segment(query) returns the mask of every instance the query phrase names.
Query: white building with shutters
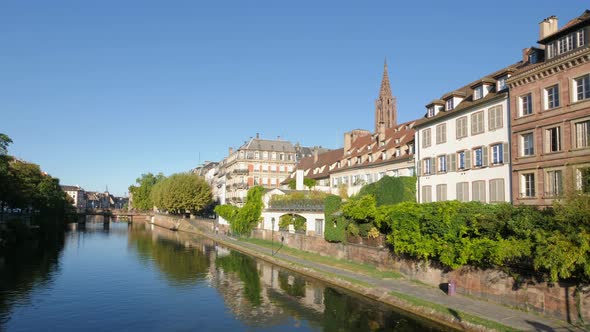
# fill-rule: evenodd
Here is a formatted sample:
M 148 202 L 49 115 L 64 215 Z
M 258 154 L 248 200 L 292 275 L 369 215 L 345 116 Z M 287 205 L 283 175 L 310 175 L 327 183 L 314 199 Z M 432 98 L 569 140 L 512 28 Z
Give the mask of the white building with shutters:
M 446 94 L 440 99 L 434 100 L 426 106 L 427 110 L 425 117 L 415 123 L 415 134 L 417 181 L 417 200 L 422 203 L 448 200 L 493 202 L 511 202 L 509 131 L 509 104 L 506 80 L 517 67 L 513 66 L 503 69 L 452 92 Z

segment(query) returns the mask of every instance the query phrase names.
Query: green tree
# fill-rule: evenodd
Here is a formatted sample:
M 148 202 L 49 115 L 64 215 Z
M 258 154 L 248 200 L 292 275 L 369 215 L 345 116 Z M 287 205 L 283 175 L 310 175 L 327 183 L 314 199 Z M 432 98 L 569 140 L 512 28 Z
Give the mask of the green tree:
M 208 183 L 201 177 L 195 174 L 189 173 L 177 173 L 156 183 L 152 188 L 150 201 L 157 207 L 173 214 L 189 213 L 194 214 L 198 213 L 211 203 L 212 200 L 211 189 Z
M 235 233 L 241 235 L 248 235 L 257 224 L 260 219 L 263 207 L 262 198 L 264 188 L 260 186 L 257 186 L 250 188 L 247 194 L 246 202 L 243 207 L 239 208 L 227 205 L 220 205 L 215 208 L 215 212 L 225 219 L 230 223 L 230 229 Z
M 305 178 L 304 179 L 304 185 L 310 190 L 314 188 L 317 184 L 317 181 L 315 179 Z
M 8 152 L 8 146 L 13 143 L 12 139 L 7 135 L 2 133 L 0 133 L 0 155 L 6 155 Z
M 155 175 L 151 173 L 146 174 L 142 174 L 141 177 L 136 179 L 136 185 L 131 185 L 129 188 L 129 192 L 131 193 L 133 200 L 132 207 L 139 210 L 151 210 L 154 206 L 152 199 L 151 193 L 155 185 L 165 179 L 165 176 L 161 173 Z

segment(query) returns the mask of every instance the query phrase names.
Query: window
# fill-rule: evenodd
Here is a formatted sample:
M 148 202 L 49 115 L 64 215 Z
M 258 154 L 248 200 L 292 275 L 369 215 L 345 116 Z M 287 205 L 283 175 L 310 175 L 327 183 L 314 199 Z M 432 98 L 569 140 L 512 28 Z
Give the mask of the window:
M 446 155 L 442 155 L 444 156 L 438 156 L 437 159 L 438 172 L 441 173 L 446 173 L 447 171 L 447 164 Z
M 446 123 L 445 125 L 444 123 L 437 126 L 436 127 L 436 144 L 441 144 L 446 142 Z
M 469 186 L 468 182 L 458 182 L 456 186 L 457 197 L 456 197 L 458 201 L 466 202 L 469 201 Z
M 351 159 L 347 159 L 347 166 L 349 166 L 349 168 L 352 164 Z
M 360 162 L 362 161 L 360 156 L 359 155 L 356 159 L 356 163 L 357 165 L 362 163 Z
M 579 190 L 584 193 L 590 193 L 590 167 L 582 167 L 576 169 L 576 189 Z
M 556 54 L 556 43 L 554 42 L 547 44 L 547 58 L 549 59 L 555 56 Z
M 548 152 L 557 152 L 561 151 L 561 132 L 560 127 L 555 127 L 544 130 L 546 134 L 545 151 Z
M 427 110 L 427 117 L 429 117 L 429 118 L 434 116 L 434 106 L 430 106 L 432 107 L 428 107 Z
M 483 149 L 484 148 L 480 147 L 473 150 L 474 158 L 474 165 L 475 167 L 479 167 L 483 166 Z
M 284 154 L 282 153 L 280 154 L 279 155 L 279 160 L 283 161 L 284 159 Z
M 462 170 L 466 168 L 465 159 L 465 151 L 461 151 L 457 153 L 458 165 L 458 169 Z
M 573 49 L 574 45 L 573 44 L 573 34 L 569 34 L 565 36 L 558 39 L 558 46 L 559 54 L 562 54 L 567 52 Z
M 492 164 L 501 164 L 504 162 L 504 158 L 503 154 L 504 154 L 503 144 L 494 144 L 496 145 L 492 145 Z
M 422 203 L 427 203 L 432 202 L 432 187 L 430 186 L 423 186 L 422 189 Z
M 506 76 L 502 76 L 504 77 L 500 77 L 497 82 L 497 90 L 500 91 L 506 89 L 507 87 L 506 81 L 508 77 Z
M 489 130 L 493 130 L 502 128 L 503 126 L 503 107 L 500 105 L 492 107 L 488 110 L 488 126 Z
M 268 159 L 268 152 L 264 151 L 262 154 L 262 159 Z
M 575 79 L 575 101 L 579 101 L 583 100 L 590 99 L 590 74 L 587 74 L 583 76 Z
M 479 134 L 484 132 L 484 112 L 482 111 L 483 112 L 478 112 L 471 115 L 471 135 Z
M 474 98 L 472 99 L 476 100 L 481 99 L 483 96 L 483 86 L 479 86 L 474 89 Z
M 440 184 L 436 186 L 436 200 L 439 201 L 446 201 L 447 199 L 447 185 L 445 184 Z
M 552 109 L 558 107 L 559 107 L 560 103 L 559 102 L 559 89 L 558 85 L 555 85 L 545 89 L 545 109 Z
M 585 44 L 584 31 L 585 30 L 581 29 L 577 31 L 577 47 L 580 47 L 584 45 Z
M 534 140 L 533 133 L 527 133 L 521 135 L 521 142 L 522 150 L 521 152 L 522 156 L 533 156 L 534 154 Z
M 427 158 L 425 159 L 424 160 L 424 169 L 423 171 L 424 175 L 430 175 L 432 172 L 432 160 L 431 158 Z
M 467 117 L 461 117 L 456 120 L 456 137 L 457 139 L 465 137 L 468 135 L 467 130 Z
M 472 200 L 475 201 L 486 202 L 485 187 L 485 181 L 481 180 L 483 181 L 476 181 L 472 182 Z
M 423 148 L 430 147 L 431 145 L 431 129 L 429 128 L 422 131 L 422 146 Z
M 382 159 L 382 160 L 386 160 L 387 159 L 387 155 L 386 151 L 383 151 L 381 155 Z
M 368 160 L 369 162 L 373 162 L 373 158 L 372 154 L 369 154 L 368 156 Z
M 323 231 L 324 221 L 323 219 L 315 219 L 315 235 L 323 235 Z
M 446 101 L 446 110 L 448 111 L 453 109 L 454 107 L 454 98 L 451 97 L 451 98 Z
M 532 114 L 533 111 L 532 106 L 532 95 L 529 93 L 519 98 L 520 102 L 519 101 L 520 107 L 520 116 L 524 116 Z
M 491 179 L 489 182 L 489 195 L 490 202 L 501 202 L 505 201 L 505 196 L 504 179 Z
M 586 148 L 590 147 L 590 120 L 586 120 L 584 121 L 575 123 L 575 147 L 578 148 Z
M 562 171 L 560 170 L 555 170 L 553 171 L 548 171 L 547 174 L 547 189 L 546 196 L 555 197 L 555 196 L 559 196 L 563 192 Z
M 534 173 L 527 173 L 522 175 L 522 185 L 521 185 L 523 189 L 522 196 L 525 197 L 535 197 L 535 178 Z

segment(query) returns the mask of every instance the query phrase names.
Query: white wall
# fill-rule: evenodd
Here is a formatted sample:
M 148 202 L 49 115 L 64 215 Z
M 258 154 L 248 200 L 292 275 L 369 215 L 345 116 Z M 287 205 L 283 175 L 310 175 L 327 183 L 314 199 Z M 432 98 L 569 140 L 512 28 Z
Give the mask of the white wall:
M 502 142 L 509 143 L 509 105 L 507 97 L 500 99 L 494 99 L 487 103 L 480 105 L 468 110 L 462 110 L 452 115 L 418 128 L 415 137 L 417 153 L 416 166 L 425 158 L 434 158 L 443 154 L 451 154 L 463 150 L 469 150 L 481 146 L 488 146 L 489 164 L 491 166 L 491 149 L 489 145 Z M 455 185 L 459 182 L 469 182 L 469 196 L 472 200 L 472 181 L 485 180 L 486 202 L 489 202 L 489 180 L 499 178 L 504 179 L 504 199 L 510 203 L 510 157 L 503 165 L 478 168 L 469 170 L 424 176 L 418 175 L 417 201 L 422 202 L 422 186 L 432 186 L 432 201 L 436 201 L 436 185 L 447 184 L 447 200 L 453 200 L 457 198 Z M 503 113 L 503 127 L 490 131 L 488 121 L 488 109 L 498 105 L 502 105 Z M 484 110 L 484 132 L 476 135 L 471 135 L 471 114 Z M 467 136 L 459 139 L 456 138 L 456 119 L 467 115 Z M 446 143 L 436 144 L 436 126 L 446 122 Z M 422 148 L 422 132 L 428 127 L 431 131 L 431 146 Z M 475 158 L 471 158 L 473 164 Z M 448 169 L 450 164 L 446 164 Z

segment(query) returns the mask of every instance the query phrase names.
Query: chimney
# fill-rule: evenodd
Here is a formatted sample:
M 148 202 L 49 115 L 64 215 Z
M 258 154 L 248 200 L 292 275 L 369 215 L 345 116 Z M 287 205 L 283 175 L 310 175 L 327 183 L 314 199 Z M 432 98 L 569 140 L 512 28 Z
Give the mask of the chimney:
M 557 32 L 558 28 L 558 18 L 555 16 L 550 16 L 539 23 L 539 40 L 544 39 L 544 38 Z
M 228 156 L 232 156 L 231 155 L 233 152 L 233 148 L 231 147 L 229 147 L 228 152 Z
M 346 132 L 344 135 L 344 153 L 346 154 L 349 149 L 351 148 L 352 142 L 352 133 L 350 132 Z
M 522 51 L 522 59 L 523 63 L 527 63 L 529 60 L 529 53 L 531 49 L 530 47 L 528 48 L 524 48 Z
M 259 137 L 259 133 L 256 133 L 256 139 L 259 139 L 260 135 Z
M 315 147 L 314 148 L 313 153 L 314 163 L 317 163 L 318 160 L 319 150 L 317 146 Z

